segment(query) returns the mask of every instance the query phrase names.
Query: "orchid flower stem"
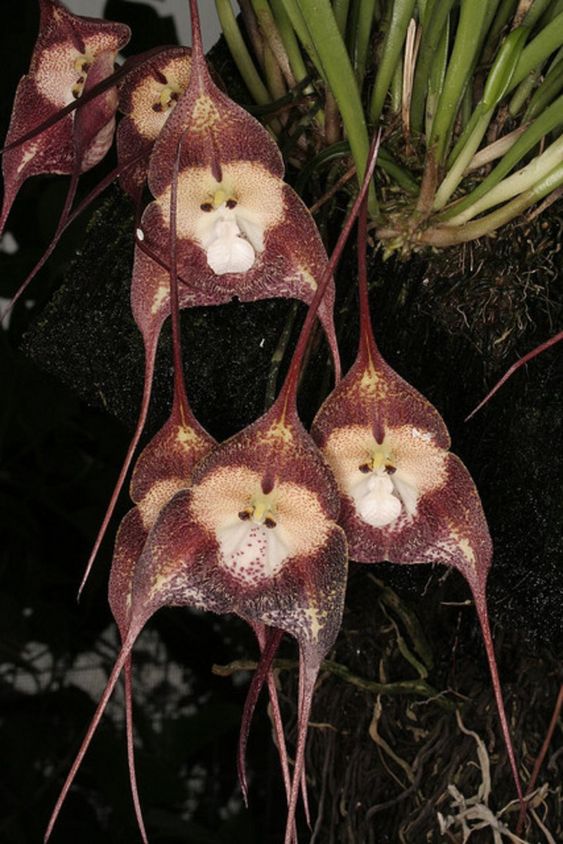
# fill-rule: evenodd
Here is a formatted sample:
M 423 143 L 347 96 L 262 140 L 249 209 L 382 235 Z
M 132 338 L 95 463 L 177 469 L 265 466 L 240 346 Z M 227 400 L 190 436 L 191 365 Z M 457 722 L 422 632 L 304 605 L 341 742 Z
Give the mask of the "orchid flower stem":
M 305 166 L 300 173 L 296 183 L 296 190 L 301 195 L 313 174 L 331 162 L 350 156 L 350 147 L 347 141 L 340 141 L 323 150 L 309 162 Z M 399 165 L 391 155 L 384 147 L 380 147 L 376 166 L 384 172 L 409 194 L 413 196 L 418 195 L 419 185 L 409 171 Z
M 298 310 L 299 303 L 295 300 L 292 304 L 284 326 L 280 335 L 277 346 L 271 359 L 270 368 L 267 381 L 265 399 L 265 410 L 268 410 L 274 401 L 277 390 L 277 379 L 280 367 L 286 352 Z
M 546 196 L 563 184 L 563 162 L 560 162 L 551 172 L 546 174 L 537 184 L 494 212 L 478 220 L 462 225 L 443 225 L 428 229 L 420 236 L 420 243 L 437 247 L 443 247 L 470 241 L 477 238 L 492 234 L 495 230 L 514 219 L 533 204 Z M 392 233 L 381 229 L 378 234 L 384 238 Z
M 560 687 L 557 699 L 545 738 L 539 753 L 536 759 L 526 792 L 528 796 L 534 789 L 543 763 L 557 726 L 561 712 L 563 708 L 563 683 Z
M 368 157 L 369 143 L 363 108 L 355 77 L 345 45 L 335 20 L 329 0 L 297 0 L 300 10 L 306 18 L 310 33 L 320 57 L 326 77 L 337 102 L 348 138 L 358 174 L 358 182 L 362 181 Z M 369 215 L 376 219 L 380 214 L 373 184 L 369 192 Z
M 379 62 L 372 95 L 369 113 L 371 121 L 375 123 L 381 115 L 388 90 L 399 63 L 404 45 L 409 22 L 413 15 L 415 0 L 400 0 L 392 4 L 391 16 L 385 36 L 381 58 Z
M 216 9 L 223 33 L 233 59 L 250 93 L 257 104 L 265 105 L 271 102 L 270 95 L 259 74 L 244 42 L 234 15 L 231 0 L 215 0 Z
M 510 147 L 501 160 L 482 182 L 469 194 L 457 203 L 440 214 L 437 218 L 439 222 L 447 221 L 468 209 L 495 187 L 537 143 L 554 129 L 563 124 L 563 94 L 533 122 Z
M 353 203 L 352 208 L 345 221 L 322 277 L 318 283 L 303 324 L 284 383 L 281 389 L 277 400 L 285 409 L 291 404 L 295 407 L 297 386 L 304 356 L 309 344 L 319 305 L 326 291 L 327 286 L 338 264 L 357 216 L 367 196 L 369 200 L 369 189 L 371 185 L 381 138 L 381 130 L 372 141 L 364 166 L 364 175 L 361 180 L 360 189 Z
M 536 347 L 514 363 L 510 367 L 501 378 L 464 420 L 466 422 L 470 420 L 496 393 L 517 370 L 550 347 L 563 340 L 563 330 L 548 340 Z
M 324 660 L 321 665 L 321 671 L 325 671 L 366 692 L 376 695 L 382 694 L 391 696 L 410 695 L 435 699 L 438 704 L 447 711 L 452 711 L 456 708 L 452 702 L 442 697 L 439 692 L 425 681 L 420 679 L 399 681 L 388 683 L 380 683 L 355 674 L 342 664 L 329 660 Z M 225 665 L 213 665 L 212 671 L 216 676 L 228 677 L 240 671 L 249 671 L 256 670 L 258 662 L 250 660 L 236 660 Z M 299 667 L 297 660 L 285 659 L 275 659 L 272 665 L 273 670 L 294 670 Z
M 170 240 L 169 245 L 170 267 L 169 276 L 170 298 L 170 309 L 172 333 L 172 350 L 174 374 L 174 403 L 178 402 L 181 410 L 187 415 L 188 402 L 185 387 L 183 369 L 178 282 L 178 249 L 177 226 L 178 200 L 178 184 L 181 153 L 184 137 L 182 133 L 178 141 L 172 176 L 170 199 Z
M 117 166 L 98 183 L 87 196 L 78 203 L 74 210 L 70 212 L 70 204 L 67 210 L 68 198 L 65 202 L 65 210 L 62 214 L 56 231 L 49 246 L 23 282 L 6 308 L 0 315 L 0 325 L 44 265 L 55 249 L 64 233 L 70 226 L 100 194 L 122 174 L 144 159 L 145 155 L 141 153 L 124 164 Z M 71 192 L 69 188 L 69 196 Z
M 451 132 L 465 86 L 471 73 L 479 44 L 479 38 L 487 11 L 487 0 L 461 0 L 460 16 L 453 48 L 445 78 L 443 90 L 438 102 L 428 146 L 434 149 L 435 161 L 439 166 L 444 159 L 449 142 Z M 475 33 L 470 39 L 467 33 Z

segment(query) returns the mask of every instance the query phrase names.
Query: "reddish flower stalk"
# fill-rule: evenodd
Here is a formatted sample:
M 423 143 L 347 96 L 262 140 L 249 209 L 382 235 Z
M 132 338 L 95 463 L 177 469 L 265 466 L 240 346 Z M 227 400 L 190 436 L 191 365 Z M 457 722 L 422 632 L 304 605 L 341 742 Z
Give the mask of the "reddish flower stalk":
M 400 564 L 439 563 L 456 568 L 465 578 L 472 592 L 481 628 L 504 740 L 518 796 L 524 809 L 524 801 L 501 690 L 490 627 L 485 592 L 492 556 L 492 544 L 477 490 L 467 470 L 459 458 L 449 452 L 450 440 L 446 426 L 436 409 L 384 361 L 376 345 L 369 310 L 366 261 L 366 209 L 360 217 L 358 253 L 360 309 L 360 345 L 355 363 L 321 408 L 313 423 L 312 434 L 332 468 L 338 483 L 342 500 L 340 523 L 346 532 L 351 560 L 363 563 L 392 562 Z

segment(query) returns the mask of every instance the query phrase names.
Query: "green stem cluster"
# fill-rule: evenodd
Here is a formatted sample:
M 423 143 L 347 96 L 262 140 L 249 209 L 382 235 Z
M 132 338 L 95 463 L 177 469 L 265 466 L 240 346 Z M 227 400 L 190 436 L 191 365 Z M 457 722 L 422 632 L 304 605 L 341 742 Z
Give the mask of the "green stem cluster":
M 281 85 L 286 92 L 295 85 L 306 84 L 308 97 L 325 96 L 326 122 L 322 104 L 311 121 L 314 152 L 304 160 L 301 185 L 328 166 L 327 177 L 334 183 L 342 172 L 341 159 L 351 155 L 360 181 L 364 172 L 370 137 L 381 121 L 386 133 L 378 167 L 379 190 L 371 189 L 369 210 L 390 250 L 457 243 L 492 233 L 560 185 L 558 175 L 563 159 L 563 0 L 534 0 L 524 5 L 516 0 L 245 0 L 246 17 L 251 9 L 269 62 L 250 55 L 238 29 L 229 0 L 216 0 L 226 38 L 253 98 L 263 108 L 274 104 Z M 334 106 L 339 114 L 341 141 L 334 120 Z

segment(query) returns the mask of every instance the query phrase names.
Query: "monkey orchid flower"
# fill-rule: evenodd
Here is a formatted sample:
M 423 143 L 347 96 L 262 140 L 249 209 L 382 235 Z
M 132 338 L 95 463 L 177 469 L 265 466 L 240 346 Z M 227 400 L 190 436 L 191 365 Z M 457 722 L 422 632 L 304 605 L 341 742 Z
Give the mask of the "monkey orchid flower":
M 177 102 L 188 86 L 191 66 L 191 50 L 183 47 L 174 47 L 163 51 L 130 71 L 119 87 L 119 110 L 124 116 L 119 123 L 116 135 L 118 161 L 125 164 L 136 157 L 141 156 L 140 162 L 120 175 L 120 185 L 131 197 L 138 209 L 148 174 L 148 161 L 154 144 Z M 143 57 L 136 57 L 136 64 Z
M 234 298 L 247 301 L 280 296 L 298 298 L 309 304 L 327 263 L 325 251 L 311 215 L 293 190 L 283 182 L 284 168 L 279 149 L 268 131 L 224 94 L 214 83 L 206 66 L 201 40 L 197 3 L 191 0 L 193 49 L 190 83 L 156 141 L 150 160 L 148 183 L 155 200 L 146 210 L 141 225 L 145 245 L 166 267 L 170 225 L 169 212 L 174 160 L 179 141 L 183 139 L 178 175 L 178 273 L 184 283 L 180 301 L 181 307 L 228 302 Z M 145 250 L 135 266 L 132 296 L 141 287 L 154 324 L 170 311 L 157 277 L 148 290 L 147 276 L 153 275 L 154 267 Z M 334 285 L 332 279 L 318 311 L 338 370 L 338 355 L 333 322 Z
M 351 559 L 361 563 L 393 562 L 401 564 L 440 563 L 456 568 L 464 576 L 472 592 L 482 632 L 504 739 L 519 799 L 523 801 L 521 786 L 502 695 L 489 622 L 485 591 L 492 558 L 492 544 L 478 493 L 468 471 L 458 457 L 449 452 L 450 438 L 444 422 L 435 408 L 384 361 L 376 345 L 370 320 L 366 272 L 366 215 L 364 210 L 361 217 L 358 253 L 361 321 L 360 344 L 356 361 L 322 406 L 312 425 L 312 435 L 334 472 L 342 499 L 340 522 L 346 534 Z
M 58 0 L 40 0 L 40 32 L 32 56 L 29 72 L 18 84 L 3 157 L 4 197 L 0 220 L 0 234 L 4 228 L 10 209 L 23 182 L 30 176 L 47 173 L 69 174 L 73 176 L 63 215 L 70 210 L 78 176 L 98 163 L 112 144 L 117 106 L 117 90 L 110 88 L 30 138 L 29 133 L 54 117 L 64 108 L 113 74 L 116 53 L 130 40 L 130 29 L 125 25 L 72 15 Z M 25 136 L 29 138 L 23 142 L 17 141 Z
M 162 323 L 170 311 L 167 269 L 169 265 L 170 213 L 174 160 L 181 141 L 181 151 L 177 177 L 177 263 L 180 282 L 180 308 L 224 303 L 236 298 L 245 302 L 278 296 L 299 298 L 309 304 L 328 261 L 313 219 L 295 192 L 283 182 L 283 163 L 277 146 L 265 128 L 221 92 L 211 79 L 204 58 L 196 3 L 191 1 L 193 50 L 190 82 L 156 140 L 150 160 L 148 183 L 155 200 L 147 207 L 141 222 L 141 241 L 137 244 L 131 292 L 133 313 L 145 340 L 148 367 L 154 352 Z M 333 321 L 334 285 L 331 279 L 318 313 L 324 327 L 339 376 L 338 354 Z
M 327 256 L 312 217 L 295 192 L 281 180 L 284 172 L 280 151 L 266 129 L 219 90 L 209 75 L 202 48 L 197 2 L 191 1 L 193 47 L 189 85 L 176 104 L 155 143 L 149 163 L 148 185 L 155 199 L 143 213 L 136 246 L 131 291 L 132 312 L 142 335 L 145 348 L 144 388 L 137 425 L 87 566 L 81 586 L 82 590 L 106 530 L 145 423 L 149 407 L 157 346 L 161 328 L 170 311 L 168 275 L 170 265 L 171 197 L 173 189 L 177 198 L 176 242 L 180 308 L 226 303 L 235 298 L 247 302 L 278 296 L 296 298 L 310 304 L 327 265 Z M 333 318 L 334 282 L 331 277 L 318 310 L 333 357 L 337 381 L 341 372 Z M 174 163 L 180 148 L 180 158 L 174 177 Z

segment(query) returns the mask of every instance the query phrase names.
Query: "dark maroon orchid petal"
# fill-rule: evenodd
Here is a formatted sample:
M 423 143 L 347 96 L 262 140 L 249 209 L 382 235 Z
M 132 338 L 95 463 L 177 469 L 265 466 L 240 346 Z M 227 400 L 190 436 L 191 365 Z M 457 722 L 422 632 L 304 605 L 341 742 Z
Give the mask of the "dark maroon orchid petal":
M 57 246 L 62 236 L 66 230 L 106 189 L 111 184 L 122 174 L 126 174 L 129 168 L 133 168 L 142 162 L 141 156 L 124 163 L 107 174 L 85 198 L 78 203 L 74 210 L 70 210 L 74 199 L 76 184 L 76 178 L 72 179 L 62 213 L 55 233 L 48 247 L 28 275 L 21 284 L 5 309 L 0 315 L 0 323 L 2 322 L 43 267 Z
M 120 177 L 120 185 L 132 198 L 136 206 L 140 203 L 141 196 L 147 179 L 149 158 L 155 141 L 161 132 L 177 102 L 188 86 L 191 64 L 191 49 L 182 47 L 172 47 L 143 63 L 130 72 L 119 87 L 119 110 L 124 116 L 119 124 L 116 136 L 118 161 L 126 161 L 141 153 L 143 159 L 137 166 Z
M 98 726 L 121 672 L 124 668 L 133 646 L 144 625 L 150 616 L 150 612 L 145 617 L 138 613 L 133 621 L 100 700 L 94 716 L 89 726 L 85 737 L 64 784 L 54 809 L 50 818 L 44 838 L 44 844 L 48 842 L 61 809 L 86 752 Z
M 313 423 L 312 434 L 334 472 L 342 498 L 340 522 L 347 536 L 351 559 L 365 563 L 388 561 L 401 564 L 430 562 L 444 564 L 459 570 L 471 588 L 482 629 L 504 739 L 519 799 L 523 806 L 523 797 L 502 696 L 490 631 L 485 594 L 487 578 L 492 559 L 492 543 L 477 490 L 464 464 L 448 451 L 450 440 L 443 420 L 429 402 L 395 373 L 383 359 L 376 345 L 371 324 L 367 291 L 366 250 L 366 215 L 363 211 L 358 248 L 361 313 L 360 346 L 355 364 L 326 400 Z
M 199 460 L 215 445 L 215 441 L 207 434 L 194 417 L 186 401 L 182 400 L 180 392 L 180 398 L 176 394 L 171 415 L 163 427 L 141 453 L 132 476 L 130 495 L 136 506 L 124 517 L 118 530 L 112 563 L 109 585 L 109 604 L 124 643 L 131 623 L 131 597 L 134 572 L 149 532 L 161 510 L 176 492 L 189 486 L 193 469 Z M 132 678 L 131 655 L 126 659 L 124 675 L 127 747 L 131 789 L 137 820 L 143 841 L 147 841 L 136 781 L 134 753 L 132 702 Z
M 180 307 L 227 303 L 236 297 L 242 301 L 255 301 L 276 296 L 298 298 L 310 304 L 327 263 L 326 254 L 319 235 L 306 208 L 289 186 L 271 176 L 260 166 L 240 162 L 233 169 L 233 181 L 238 180 L 238 205 L 225 213 L 248 231 L 248 240 L 235 236 L 244 245 L 242 254 L 237 252 L 239 245 L 214 234 L 222 224 L 213 218 L 217 215 L 200 210 L 211 194 L 221 206 L 231 201 L 204 170 L 197 179 L 193 174 L 180 174 L 178 216 L 178 269 L 180 280 Z M 170 311 L 166 268 L 169 263 L 165 248 L 169 238 L 169 193 L 165 193 L 160 201 L 151 203 L 142 217 L 143 249 L 137 247 L 132 284 L 132 305 L 135 318 L 148 344 L 157 341 L 160 328 Z M 334 288 L 331 283 L 319 308 L 319 317 L 325 329 L 339 376 L 339 364 L 333 320 Z M 238 271 L 240 261 L 248 258 L 254 262 L 245 271 Z M 146 249 L 159 260 L 160 267 L 147 254 Z M 236 217 L 238 207 L 243 208 L 240 218 Z M 232 168 L 224 167 L 227 177 Z
M 40 0 L 40 31 L 33 53 L 29 73 L 21 79 L 17 89 L 5 147 L 41 124 L 102 80 L 111 75 L 116 54 L 129 40 L 130 32 L 126 25 L 73 16 L 56 0 Z M 23 182 L 31 176 L 44 173 L 78 174 L 95 165 L 106 152 L 113 136 L 115 112 L 117 105 L 115 88 L 111 88 L 90 101 L 84 108 L 68 115 L 36 136 L 17 146 L 5 150 L 2 167 L 4 178 L 4 196 L 0 222 L 1 233 L 14 200 Z
M 243 708 L 237 755 L 237 770 L 239 782 L 245 805 L 248 806 L 248 783 L 246 771 L 246 752 L 250 728 L 259 695 L 264 683 L 269 681 L 270 677 L 274 680 L 272 672 L 272 664 L 284 633 L 280 630 L 271 630 L 264 625 L 253 624 L 259 644 L 261 653 L 259 662 L 251 680 Z M 291 785 L 285 741 L 283 743 L 283 753 L 278 741 L 278 746 L 282 763 L 282 769 L 287 796 L 289 797 Z M 281 724 L 281 734 L 283 738 L 283 727 L 279 711 L 279 704 L 276 691 L 275 697 L 276 709 L 274 716 L 274 724 L 277 736 L 279 739 L 279 727 Z
M 283 636 L 283 631 L 269 628 L 253 622 L 252 626 L 257 636 L 261 652 L 260 660 L 251 681 L 243 709 L 237 756 L 237 772 L 244 801 L 248 806 L 248 784 L 246 770 L 246 752 L 249 733 L 257 701 L 263 684 L 267 683 L 270 700 L 270 709 L 275 739 L 281 763 L 284 785 L 288 802 L 291 798 L 291 779 L 283 725 L 279 704 L 276 681 L 272 668 L 272 664 L 277 652 Z M 303 806 L 307 822 L 310 826 L 310 815 L 306 787 L 306 778 L 303 770 L 301 781 L 301 789 L 303 800 Z

